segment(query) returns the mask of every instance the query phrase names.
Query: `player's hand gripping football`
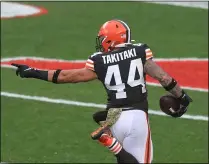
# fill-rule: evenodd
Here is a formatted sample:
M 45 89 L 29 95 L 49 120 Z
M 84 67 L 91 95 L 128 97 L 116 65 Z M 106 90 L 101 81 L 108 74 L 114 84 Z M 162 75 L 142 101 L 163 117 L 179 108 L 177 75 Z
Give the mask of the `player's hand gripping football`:
M 31 77 L 31 75 L 34 71 L 34 69 L 26 65 L 12 63 L 11 65 L 17 67 L 16 73 L 17 77 L 18 75 L 22 78 L 27 78 Z
M 180 106 L 179 110 L 178 110 L 170 115 L 173 117 L 180 117 L 185 113 L 186 113 L 187 110 L 190 103 L 191 102 L 193 101 L 184 91 L 183 92 L 182 96 L 177 99 L 180 101 Z

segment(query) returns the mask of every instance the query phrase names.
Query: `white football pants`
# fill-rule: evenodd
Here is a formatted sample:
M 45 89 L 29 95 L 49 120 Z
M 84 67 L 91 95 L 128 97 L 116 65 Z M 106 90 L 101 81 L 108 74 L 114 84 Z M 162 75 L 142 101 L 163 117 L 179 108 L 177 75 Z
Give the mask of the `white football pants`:
M 122 145 L 125 150 L 131 154 L 137 159 L 139 163 L 151 163 L 153 158 L 153 147 L 151 138 L 151 134 L 149 124 L 148 117 L 146 113 L 144 111 L 140 110 L 129 110 L 127 111 L 123 111 L 120 116 L 120 117 L 115 124 L 111 127 L 111 131 L 113 135 Z

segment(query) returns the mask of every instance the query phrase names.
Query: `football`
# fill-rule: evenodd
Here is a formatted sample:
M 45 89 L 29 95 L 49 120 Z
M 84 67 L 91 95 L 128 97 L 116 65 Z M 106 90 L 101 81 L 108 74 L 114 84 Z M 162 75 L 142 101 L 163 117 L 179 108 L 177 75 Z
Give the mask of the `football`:
M 166 95 L 161 97 L 159 102 L 161 110 L 165 113 L 165 114 L 170 115 L 176 111 L 180 108 L 180 101 L 176 98 L 171 95 Z

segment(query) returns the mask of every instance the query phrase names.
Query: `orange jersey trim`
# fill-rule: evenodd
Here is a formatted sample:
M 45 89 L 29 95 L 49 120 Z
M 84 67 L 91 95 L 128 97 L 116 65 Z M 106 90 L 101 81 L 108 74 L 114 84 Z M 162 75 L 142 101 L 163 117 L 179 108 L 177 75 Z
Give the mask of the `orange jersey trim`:
M 149 124 L 148 120 L 148 116 L 146 115 L 147 122 L 148 132 L 146 143 L 145 154 L 144 159 L 144 163 L 148 164 L 152 162 L 150 161 L 151 159 L 151 137 Z
M 88 59 L 85 65 L 85 68 L 95 71 L 94 68 L 94 62 L 92 60 Z
M 150 49 L 146 49 L 145 51 L 146 55 L 146 60 L 151 59 L 149 58 L 153 58 L 153 54 L 151 50 Z

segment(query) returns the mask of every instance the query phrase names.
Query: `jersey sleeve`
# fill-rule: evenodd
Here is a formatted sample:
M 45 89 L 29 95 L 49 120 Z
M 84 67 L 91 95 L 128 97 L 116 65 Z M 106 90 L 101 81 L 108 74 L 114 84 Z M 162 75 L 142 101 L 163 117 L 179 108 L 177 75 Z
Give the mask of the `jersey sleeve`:
M 91 57 L 91 55 L 87 60 L 85 65 L 85 69 L 86 68 L 90 70 L 95 71 L 94 66 L 94 62 Z
M 149 46 L 145 44 L 144 48 L 145 46 L 145 54 L 146 60 L 153 58 L 153 54 L 152 51 Z
M 97 61 L 98 61 L 98 58 L 97 58 L 100 53 L 101 55 L 101 52 L 96 52 L 94 53 L 90 56 L 89 57 L 86 62 L 85 67 L 86 68 L 95 72 L 96 72 L 95 66 Z
M 139 51 L 143 53 L 143 59 L 144 57 L 146 61 L 147 60 L 153 58 L 153 53 L 149 46 L 147 44 L 141 43 L 136 43 L 138 44 L 133 44 L 138 47 L 139 47 L 140 50 Z

